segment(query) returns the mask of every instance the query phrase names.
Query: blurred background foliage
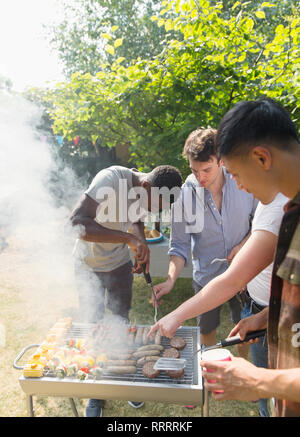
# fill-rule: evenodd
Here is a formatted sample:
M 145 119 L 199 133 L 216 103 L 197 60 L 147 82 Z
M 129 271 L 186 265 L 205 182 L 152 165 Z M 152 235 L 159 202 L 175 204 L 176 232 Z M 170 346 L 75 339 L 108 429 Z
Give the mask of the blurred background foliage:
M 49 40 L 58 53 L 65 67 L 66 80 L 52 89 L 33 89 L 27 91 L 26 97 L 39 103 L 43 109 L 48 130 L 64 139 L 58 153 L 70 162 L 77 163 L 85 159 L 97 167 L 117 163 L 147 171 L 160 164 L 176 165 L 186 177 L 190 170 L 181 155 L 185 139 L 196 127 L 217 126 L 224 113 L 238 101 L 266 96 L 276 99 L 288 109 L 298 126 L 300 118 L 299 68 L 300 64 L 299 47 L 299 4 L 291 0 L 276 0 L 272 2 L 251 1 L 175 0 L 170 1 L 146 0 L 63 0 L 64 17 L 61 23 L 48 29 Z M 75 137 L 80 140 L 74 145 Z

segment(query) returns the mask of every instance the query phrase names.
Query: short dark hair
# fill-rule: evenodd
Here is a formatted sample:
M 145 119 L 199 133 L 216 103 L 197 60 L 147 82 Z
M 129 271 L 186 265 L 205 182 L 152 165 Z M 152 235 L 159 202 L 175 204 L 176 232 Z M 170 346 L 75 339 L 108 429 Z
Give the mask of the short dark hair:
M 291 143 L 295 141 L 299 142 L 297 129 L 289 114 L 280 104 L 273 100 L 268 98 L 264 98 L 256 101 L 241 101 L 225 114 L 218 127 L 216 139 L 217 150 L 219 157 L 231 155 L 245 155 L 252 147 L 261 143 L 266 142 L 282 149 L 291 149 Z
M 170 165 L 160 165 L 152 170 L 147 177 L 148 182 L 150 183 L 152 187 L 157 187 L 159 188 L 166 187 L 171 190 L 174 187 L 181 187 L 183 182 L 181 172 L 177 168 Z
M 213 156 L 217 157 L 216 142 L 215 143 L 217 130 L 216 129 L 210 128 L 199 128 L 194 131 L 190 133 L 185 143 L 183 151 L 183 157 L 198 161 L 205 162 L 209 160 Z

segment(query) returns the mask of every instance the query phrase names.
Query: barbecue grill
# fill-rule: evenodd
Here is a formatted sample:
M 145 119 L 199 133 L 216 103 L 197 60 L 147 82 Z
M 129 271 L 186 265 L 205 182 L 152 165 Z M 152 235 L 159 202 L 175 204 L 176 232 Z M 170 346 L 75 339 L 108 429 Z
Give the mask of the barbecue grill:
M 137 367 L 137 372 L 133 374 L 127 374 L 121 375 L 104 373 L 100 379 L 95 379 L 90 374 L 88 379 L 80 380 L 75 377 L 58 378 L 52 371 L 45 371 L 43 376 L 39 378 L 30 378 L 22 376 L 19 379 L 20 386 L 27 396 L 28 415 L 34 416 L 33 403 L 33 395 L 66 397 L 70 399 L 71 404 L 74 415 L 79 416 L 73 398 L 91 398 L 96 399 L 165 402 L 198 405 L 202 407 L 202 415 L 208 416 L 208 395 L 203 388 L 200 361 L 200 354 L 193 355 L 200 347 L 200 335 L 198 327 L 181 327 L 175 334 L 184 338 L 187 346 L 181 351 L 181 358 L 185 358 L 187 362 L 183 376 L 179 378 L 172 378 L 162 372 L 156 378 L 150 379 L 144 376 L 141 367 Z M 95 325 L 91 324 L 73 323 L 66 335 L 65 340 L 73 338 L 86 338 Z M 24 369 L 18 363 L 25 353 L 31 348 L 40 346 L 35 344 L 26 347 L 19 353 L 13 364 L 16 369 Z M 162 345 L 166 348 L 170 347 L 169 339 L 162 336 Z M 145 327 L 147 325 L 138 325 Z

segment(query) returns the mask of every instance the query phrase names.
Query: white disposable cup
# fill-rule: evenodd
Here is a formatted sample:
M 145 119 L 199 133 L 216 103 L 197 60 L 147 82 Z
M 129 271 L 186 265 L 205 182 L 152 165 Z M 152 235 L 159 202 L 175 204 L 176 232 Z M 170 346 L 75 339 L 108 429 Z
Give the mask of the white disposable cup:
M 210 349 L 212 350 L 204 351 L 202 354 L 202 358 L 201 356 L 202 361 L 231 361 L 232 359 L 232 355 L 229 350 L 225 349 Z M 215 370 L 207 368 L 205 370 L 208 372 L 212 372 Z M 222 389 L 217 391 L 213 392 L 217 394 L 219 393 L 223 393 Z M 217 382 L 214 380 L 206 380 L 211 383 Z

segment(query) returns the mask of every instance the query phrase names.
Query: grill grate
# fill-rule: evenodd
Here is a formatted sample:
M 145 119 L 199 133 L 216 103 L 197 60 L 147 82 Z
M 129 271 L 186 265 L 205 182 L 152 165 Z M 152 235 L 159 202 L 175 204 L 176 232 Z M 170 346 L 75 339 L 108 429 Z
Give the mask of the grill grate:
M 180 357 L 186 359 L 187 363 L 184 371 L 184 375 L 179 378 L 171 378 L 162 370 L 156 378 L 148 378 L 143 375 L 142 370 L 142 366 L 137 366 L 137 372 L 133 374 L 115 375 L 117 374 L 102 373 L 101 380 L 125 381 L 130 382 L 144 383 L 151 382 L 151 384 L 161 384 L 188 385 L 198 385 L 197 357 L 193 357 L 193 356 L 197 349 L 197 333 L 194 327 L 183 327 L 176 332 L 176 336 L 183 337 L 186 342 L 186 346 L 180 353 Z M 74 323 L 63 340 L 67 341 L 73 338 L 86 338 L 95 325 L 89 324 Z M 161 343 L 165 349 L 171 347 L 169 339 L 163 336 Z M 58 379 L 55 373 L 46 370 L 43 377 L 48 377 Z M 71 381 L 77 380 L 76 376 L 65 376 L 64 381 L 73 380 Z M 89 375 L 87 380 L 96 380 L 93 376 Z M 147 327 L 147 325 L 139 325 L 136 327 Z M 134 345 L 135 350 L 139 348 Z

